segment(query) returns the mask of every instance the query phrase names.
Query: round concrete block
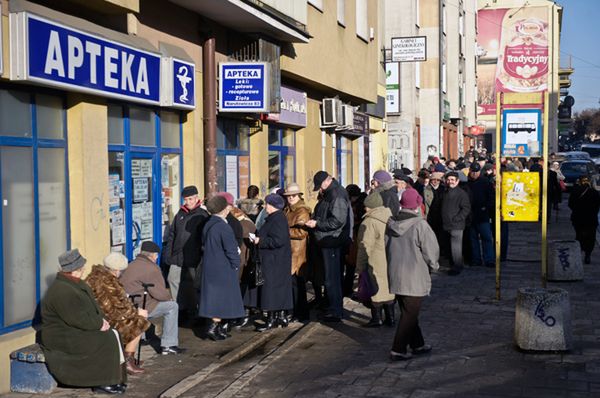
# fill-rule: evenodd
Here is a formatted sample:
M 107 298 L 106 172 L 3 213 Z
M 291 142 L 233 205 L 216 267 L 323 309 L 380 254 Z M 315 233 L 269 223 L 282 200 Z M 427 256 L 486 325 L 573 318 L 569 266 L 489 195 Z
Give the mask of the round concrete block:
M 584 275 L 584 271 L 582 262 L 580 245 L 577 241 L 571 240 L 556 240 L 554 241 L 549 241 L 548 248 L 548 280 L 555 281 L 568 281 L 583 280 Z
M 556 288 L 543 289 L 539 288 L 520 288 L 517 295 L 515 319 L 515 341 L 518 347 L 524 350 L 547 351 L 556 351 L 569 350 L 572 346 L 571 313 L 569 297 L 567 290 Z

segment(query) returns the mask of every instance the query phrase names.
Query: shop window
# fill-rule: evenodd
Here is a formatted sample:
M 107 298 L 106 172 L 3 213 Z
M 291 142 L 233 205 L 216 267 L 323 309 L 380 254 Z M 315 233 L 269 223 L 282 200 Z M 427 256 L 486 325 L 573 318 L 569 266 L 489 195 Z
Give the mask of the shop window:
M 249 162 L 249 142 L 250 128 L 248 124 L 237 120 L 232 119 L 218 118 L 217 123 L 217 182 L 219 191 L 225 191 L 230 193 L 236 198 L 245 193 L 249 184 L 250 177 Z
M 339 182 L 344 186 L 348 185 L 353 183 L 353 170 L 352 163 L 353 165 L 352 152 L 352 142 L 349 138 L 342 136 L 337 137 L 336 153 L 338 177 Z
M 181 179 L 180 174 L 181 166 L 180 162 L 181 156 L 180 154 L 163 154 L 161 157 L 161 179 L 162 195 L 163 199 L 162 204 L 162 219 L 163 241 L 165 238 L 165 233 L 168 227 L 172 222 L 180 207 L 181 199 Z
M 124 132 L 123 113 L 123 107 L 115 104 L 108 104 L 108 144 L 124 144 Z
M 109 152 L 108 160 L 109 164 L 109 196 L 110 220 L 111 251 L 119 252 L 125 255 L 126 251 L 125 210 L 126 212 L 125 201 L 125 166 L 124 162 L 125 156 L 124 152 Z
M 269 147 L 268 160 L 269 174 L 268 189 L 271 190 L 275 188 L 284 188 L 290 183 L 295 181 L 295 131 L 291 129 L 280 128 L 273 126 L 269 126 Z
M 20 137 L 32 137 L 31 108 L 31 95 L 27 92 L 0 89 L 0 135 Z
M 155 113 L 150 109 L 142 108 L 131 106 L 129 109 L 129 118 L 130 140 L 131 145 L 142 146 L 154 146 L 156 142 L 155 119 Z
M 161 111 L 160 115 L 161 137 L 161 146 L 163 147 L 180 148 L 180 132 L 181 126 L 180 119 L 180 115 L 178 112 L 166 111 Z
M 69 248 L 69 225 L 66 148 L 64 97 L 50 94 L 34 94 L 25 90 L 8 90 L 0 88 L 0 178 L 0 192 L 2 203 L 2 234 L 0 238 L 2 253 L 0 260 L 0 334 L 31 325 L 37 305 L 54 279 L 58 269 L 57 256 Z M 35 124 L 30 115 L 36 115 Z

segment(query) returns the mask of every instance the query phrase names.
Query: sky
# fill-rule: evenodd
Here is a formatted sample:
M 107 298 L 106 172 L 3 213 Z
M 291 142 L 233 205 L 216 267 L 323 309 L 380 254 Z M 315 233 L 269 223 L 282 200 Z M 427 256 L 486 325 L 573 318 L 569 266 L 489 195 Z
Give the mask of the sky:
M 556 2 L 563 6 L 563 21 L 561 33 L 561 65 L 564 65 L 570 54 L 574 71 L 571 77 L 572 85 L 568 93 L 575 98 L 574 110 L 579 111 L 589 108 L 600 108 L 600 0 L 557 0 Z

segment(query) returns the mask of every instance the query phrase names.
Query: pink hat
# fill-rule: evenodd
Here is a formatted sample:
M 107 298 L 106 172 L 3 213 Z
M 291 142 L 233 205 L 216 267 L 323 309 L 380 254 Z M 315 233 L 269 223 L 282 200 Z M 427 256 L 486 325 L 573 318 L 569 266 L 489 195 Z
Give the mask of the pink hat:
M 228 205 L 234 206 L 234 199 L 233 195 L 228 192 L 218 192 L 217 195 L 225 198 L 227 202 Z
M 414 189 L 411 188 L 404 191 L 402 194 L 400 201 L 400 205 L 403 209 L 407 209 L 412 210 L 419 208 L 423 202 L 423 200 L 419 193 Z

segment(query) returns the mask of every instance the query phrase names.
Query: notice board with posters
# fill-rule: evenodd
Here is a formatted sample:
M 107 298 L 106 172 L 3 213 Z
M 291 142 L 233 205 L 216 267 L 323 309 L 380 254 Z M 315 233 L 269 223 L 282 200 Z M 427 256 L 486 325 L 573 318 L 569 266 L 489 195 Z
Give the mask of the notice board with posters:
M 501 189 L 502 201 L 501 212 L 503 221 L 526 222 L 535 222 L 539 221 L 540 207 L 540 174 L 537 172 L 502 172 L 502 185 Z

